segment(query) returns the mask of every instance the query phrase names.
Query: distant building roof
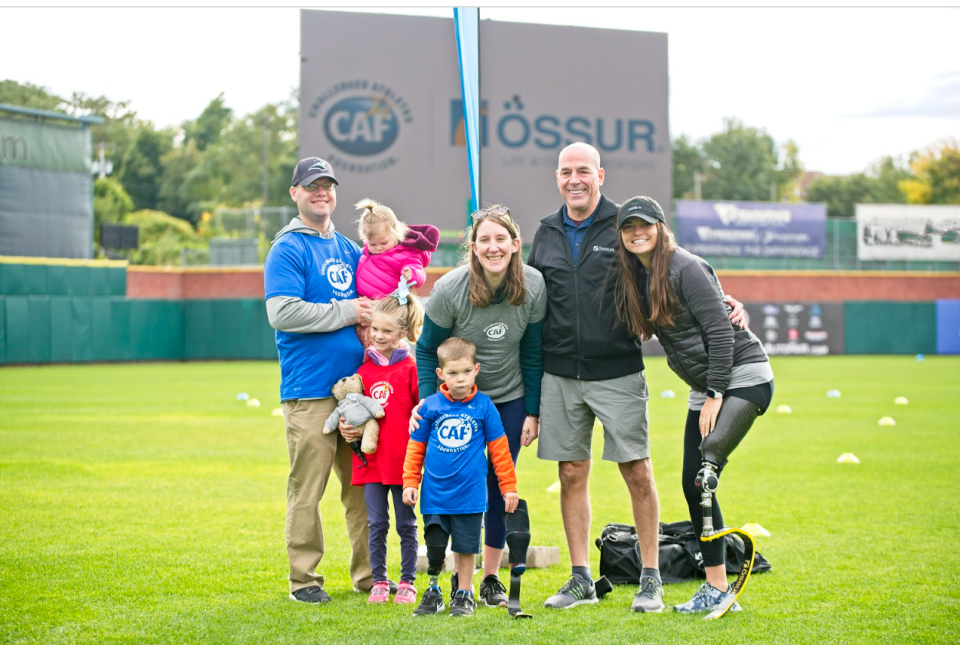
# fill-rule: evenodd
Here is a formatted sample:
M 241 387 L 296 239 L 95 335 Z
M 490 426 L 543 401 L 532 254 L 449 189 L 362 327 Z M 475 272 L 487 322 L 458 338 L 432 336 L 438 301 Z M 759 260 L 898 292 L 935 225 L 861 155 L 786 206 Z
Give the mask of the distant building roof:
M 5 112 L 44 119 L 48 119 L 65 121 L 82 124 L 82 126 L 103 124 L 104 119 L 96 116 L 84 116 L 76 117 L 68 115 L 64 113 L 54 112 L 4 104 L 0 104 L 0 112 Z

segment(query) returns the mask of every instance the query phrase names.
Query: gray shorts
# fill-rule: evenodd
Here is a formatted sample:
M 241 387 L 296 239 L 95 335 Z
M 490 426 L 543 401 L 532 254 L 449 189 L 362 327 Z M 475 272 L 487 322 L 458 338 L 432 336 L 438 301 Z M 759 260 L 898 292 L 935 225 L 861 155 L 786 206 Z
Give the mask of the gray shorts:
M 643 372 L 606 380 L 587 381 L 557 376 L 545 373 L 542 380 L 540 430 L 538 442 L 538 457 L 545 460 L 562 461 L 577 461 L 591 458 L 592 437 L 595 420 L 599 417 L 604 433 L 603 460 L 620 463 L 649 458 L 648 425 L 648 406 L 649 394 Z

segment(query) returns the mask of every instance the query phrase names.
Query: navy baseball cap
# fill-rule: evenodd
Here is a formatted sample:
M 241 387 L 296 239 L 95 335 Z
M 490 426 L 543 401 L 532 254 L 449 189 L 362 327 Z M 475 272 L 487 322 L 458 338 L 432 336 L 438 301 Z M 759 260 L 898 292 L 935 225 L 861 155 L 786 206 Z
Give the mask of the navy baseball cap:
M 324 160 L 317 157 L 309 157 L 299 161 L 294 169 L 292 179 L 292 186 L 306 186 L 323 177 L 330 178 L 337 186 L 340 183 L 336 180 L 332 166 Z
M 657 222 L 665 222 L 664 212 L 658 203 L 652 198 L 645 196 L 637 196 L 629 199 L 622 205 L 619 211 L 617 221 L 618 228 L 622 227 L 630 218 L 639 218 L 649 224 L 653 224 Z

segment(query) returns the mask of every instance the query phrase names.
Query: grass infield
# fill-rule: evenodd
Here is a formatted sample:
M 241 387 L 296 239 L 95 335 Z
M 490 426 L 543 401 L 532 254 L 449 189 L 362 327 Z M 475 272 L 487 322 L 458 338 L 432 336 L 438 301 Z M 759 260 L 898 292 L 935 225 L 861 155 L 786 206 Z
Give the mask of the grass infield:
M 757 539 L 758 550 L 771 561 L 774 571 L 752 577 L 740 599 L 745 610 L 709 624 L 691 616 L 630 614 L 633 589 L 621 586 L 597 605 L 562 611 L 545 610 L 541 603 L 565 581 L 570 568 L 556 494 L 545 491 L 556 479 L 556 464 L 537 460 L 533 448 L 520 452 L 520 495 L 529 501 L 534 545 L 560 545 L 561 565 L 525 574 L 523 604 L 533 620 L 509 620 L 505 610 L 481 607 L 472 619 L 414 618 L 408 605 L 369 606 L 365 594 L 353 594 L 346 569 L 348 551 L 335 477 L 321 506 L 328 547 L 321 568 L 334 602 L 320 607 L 288 601 L 284 536 L 286 453 L 282 418 L 270 416 L 278 404 L 279 367 L 268 361 L 0 368 L 0 642 L 7 643 L 541 643 L 762 643 L 959 642 L 960 502 L 955 487 L 960 469 L 960 358 L 869 357 L 775 358 L 776 405 L 790 405 L 793 414 L 770 413 L 759 419 L 725 471 L 719 497 L 729 526 L 758 522 L 773 535 Z M 649 359 L 651 439 L 663 521 L 683 520 L 686 513 L 679 482 L 685 390 L 660 359 Z M 633 523 L 626 490 L 614 465 L 596 460 L 592 476 L 593 538 L 607 522 Z M 687 601 L 699 583 L 666 586 L 667 605 Z M 399 542 L 391 533 L 388 563 L 391 578 L 399 575 Z M 234 400 L 239 391 L 261 400 L 259 409 Z M 847 451 L 860 458 L 858 466 L 835 463 Z M 592 549 L 592 572 L 598 576 L 599 551 Z M 896 426 L 878 426 L 883 416 L 894 417 Z M 677 392 L 675 399 L 660 398 L 665 388 Z M 908 406 L 893 405 L 899 395 L 909 398 Z M 830 388 L 842 392 L 840 399 L 825 396 Z

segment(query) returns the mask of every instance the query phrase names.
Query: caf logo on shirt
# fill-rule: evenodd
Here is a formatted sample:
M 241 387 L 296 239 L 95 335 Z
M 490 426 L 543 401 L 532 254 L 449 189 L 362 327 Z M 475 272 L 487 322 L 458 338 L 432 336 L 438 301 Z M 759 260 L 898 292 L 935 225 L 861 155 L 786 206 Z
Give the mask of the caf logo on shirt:
M 500 322 L 488 326 L 484 330 L 489 340 L 496 341 L 502 340 L 505 336 L 508 330 L 507 324 Z
M 473 435 L 477 431 L 475 419 L 467 417 L 448 415 L 440 418 L 437 423 L 437 433 L 441 451 L 447 452 L 460 452 L 468 445 Z
M 393 388 L 387 381 L 381 381 L 374 384 L 369 391 L 370 392 L 369 396 L 379 403 L 384 409 L 388 404 L 388 399 L 393 392 Z
M 337 291 L 344 292 L 351 290 L 353 285 L 353 271 L 350 266 L 338 259 L 332 258 L 324 262 L 321 268 L 322 273 L 332 287 Z

